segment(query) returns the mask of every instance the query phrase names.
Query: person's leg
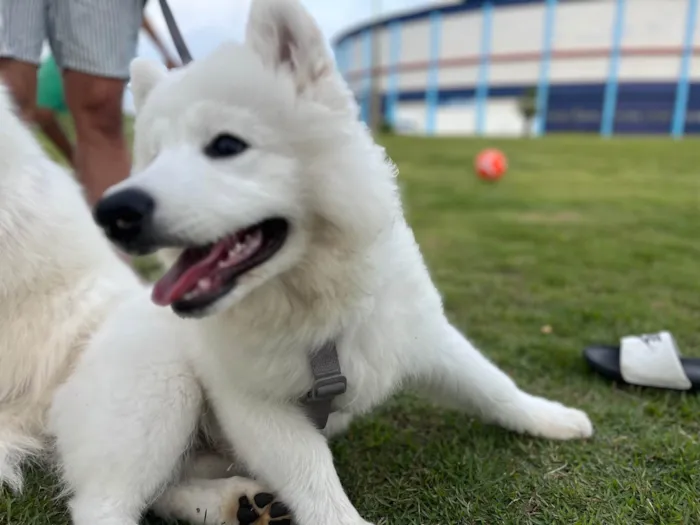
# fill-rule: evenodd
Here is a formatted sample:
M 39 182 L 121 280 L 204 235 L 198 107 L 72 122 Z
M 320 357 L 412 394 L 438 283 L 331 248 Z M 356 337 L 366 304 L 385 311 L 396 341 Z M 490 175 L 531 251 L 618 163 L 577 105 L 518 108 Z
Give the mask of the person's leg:
M 17 60 L 11 58 L 3 57 L 0 60 L 0 74 L 16 105 L 22 119 L 28 123 L 32 123 L 35 104 L 37 64 Z
M 37 85 L 36 108 L 33 114 L 34 121 L 38 124 L 45 136 L 51 141 L 54 146 L 70 164 L 73 164 L 73 147 L 56 115 L 65 114 L 68 110 L 65 100 L 62 75 L 52 55 L 42 62 L 37 75 Z
M 37 72 L 42 47 L 46 34 L 45 30 L 46 14 L 46 0 L 0 0 L 0 18 L 4 23 L 0 24 L 0 76 L 12 95 L 25 121 L 31 122 L 36 96 Z
M 76 146 L 73 158 L 78 177 L 84 187 L 89 204 L 94 205 L 106 189 L 127 177 L 130 170 L 130 156 L 123 129 L 122 100 L 124 84 L 123 80 L 102 78 L 68 69 L 64 73 L 67 101 L 75 123 L 76 139 Z
M 64 130 L 53 111 L 49 109 L 41 107 L 37 107 L 34 112 L 34 120 L 39 126 L 42 131 L 66 160 L 73 166 L 73 147 Z
M 49 31 L 58 64 L 62 69 L 67 103 L 74 120 L 76 129 L 76 143 L 74 161 L 79 178 L 84 186 L 89 204 L 94 205 L 106 189 L 127 177 L 130 170 L 130 157 L 123 127 L 122 103 L 125 82 L 129 75 L 129 65 L 135 54 L 142 13 L 142 0 L 102 0 L 98 2 L 87 2 L 76 0 L 51 0 Z

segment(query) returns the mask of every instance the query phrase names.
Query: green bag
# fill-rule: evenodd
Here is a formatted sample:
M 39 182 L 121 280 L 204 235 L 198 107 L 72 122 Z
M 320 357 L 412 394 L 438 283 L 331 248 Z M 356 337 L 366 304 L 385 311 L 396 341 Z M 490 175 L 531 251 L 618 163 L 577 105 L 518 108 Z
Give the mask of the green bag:
M 37 106 L 61 113 L 68 111 L 65 99 L 62 75 L 60 70 L 52 54 L 40 65 L 37 77 Z

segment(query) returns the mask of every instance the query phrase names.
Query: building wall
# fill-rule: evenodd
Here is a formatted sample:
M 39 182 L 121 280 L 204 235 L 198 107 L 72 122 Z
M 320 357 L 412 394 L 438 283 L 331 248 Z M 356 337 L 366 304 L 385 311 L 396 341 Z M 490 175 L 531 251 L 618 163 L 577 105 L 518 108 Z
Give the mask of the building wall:
M 682 60 L 689 7 L 694 0 L 559 0 L 554 8 L 553 24 L 547 25 L 547 0 L 492 0 L 490 8 L 488 0 L 470 0 L 465 4 L 409 14 L 350 31 L 335 41 L 338 63 L 361 102 L 371 87 L 370 75 L 374 74 L 382 92 L 387 95 L 387 106 L 399 125 L 414 133 L 467 134 L 520 134 L 525 128 L 517 107 L 518 97 L 528 88 L 543 87 L 548 90 L 546 127 L 552 131 L 575 130 L 591 132 L 606 126 L 605 97 L 609 95 L 611 83 L 617 87 L 612 119 L 613 131 L 640 131 L 659 132 L 671 127 Z M 700 128 L 700 86 L 700 53 L 700 48 L 689 55 L 690 106 L 697 106 L 698 114 L 688 115 L 690 122 L 696 117 Z M 372 41 L 378 39 L 379 61 L 372 73 Z M 696 44 L 700 46 L 700 24 L 696 24 L 693 33 Z M 646 104 L 649 111 L 640 117 L 637 111 Z

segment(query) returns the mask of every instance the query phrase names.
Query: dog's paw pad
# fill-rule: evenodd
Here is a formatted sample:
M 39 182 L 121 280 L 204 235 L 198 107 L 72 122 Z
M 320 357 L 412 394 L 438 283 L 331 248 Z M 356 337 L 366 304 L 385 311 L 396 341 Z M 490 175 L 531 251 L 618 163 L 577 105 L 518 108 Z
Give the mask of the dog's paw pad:
M 275 520 L 279 520 L 289 518 L 290 512 L 282 503 L 278 502 L 274 502 L 270 507 L 269 513 L 271 518 Z M 279 524 L 279 522 L 274 522 Z
M 239 520 L 239 525 L 249 525 L 257 523 L 261 516 L 259 512 L 249 500 L 247 496 L 241 496 L 239 499 L 239 507 L 235 517 Z
M 279 502 L 277 502 L 272 494 L 265 492 L 260 492 L 251 496 L 245 495 L 239 497 L 235 508 L 231 508 L 231 512 L 235 515 L 238 525 L 292 525 L 290 513 L 286 506 Z
M 257 507 L 262 508 L 266 507 L 272 503 L 273 503 L 275 499 L 273 495 L 268 493 L 260 493 L 254 496 L 254 502 Z

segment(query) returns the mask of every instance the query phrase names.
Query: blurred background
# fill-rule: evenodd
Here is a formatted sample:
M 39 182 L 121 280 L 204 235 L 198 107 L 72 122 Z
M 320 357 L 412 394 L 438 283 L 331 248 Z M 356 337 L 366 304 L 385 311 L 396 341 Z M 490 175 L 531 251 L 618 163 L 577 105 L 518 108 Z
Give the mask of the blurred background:
M 364 518 L 380 525 L 565 525 L 700 524 L 700 396 L 618 387 L 589 371 L 580 352 L 591 343 L 617 344 L 624 335 L 671 330 L 685 357 L 700 357 L 700 242 L 700 179 L 698 172 L 700 117 L 700 46 L 698 0 L 302 0 L 320 25 L 359 103 L 360 117 L 377 131 L 376 138 L 400 169 L 398 178 L 407 216 L 452 321 L 524 389 L 587 410 L 597 428 L 593 441 L 554 443 L 520 437 L 406 395 L 398 396 L 376 413 L 353 424 L 349 433 L 331 445 L 343 485 Z M 227 39 L 242 39 L 250 0 L 168 0 L 196 61 Z M 71 525 L 53 480 L 35 468 L 21 497 L 0 488 L 0 525 Z M 486 151 L 497 152 L 506 165 L 498 178 L 481 178 L 479 158 Z M 157 1 L 150 0 L 146 12 L 174 54 Z M 136 261 L 142 274 L 153 279 L 163 271 L 154 257 Z M 160 54 L 143 35 L 138 54 L 161 60 Z M 149 515 L 143 525 L 165 525 Z M 127 94 L 126 112 L 134 113 Z
M 381 0 L 374 0 L 375 17 L 355 24 L 336 36 L 333 43 L 339 65 L 363 105 L 363 117 L 369 122 L 376 108 L 382 113 L 375 117 L 398 131 L 425 134 L 453 134 L 516 135 L 527 133 L 567 132 L 684 134 L 700 132 L 700 84 L 692 84 L 700 78 L 700 56 L 692 47 L 697 38 L 697 0 L 481 0 L 433 2 L 384 15 Z

